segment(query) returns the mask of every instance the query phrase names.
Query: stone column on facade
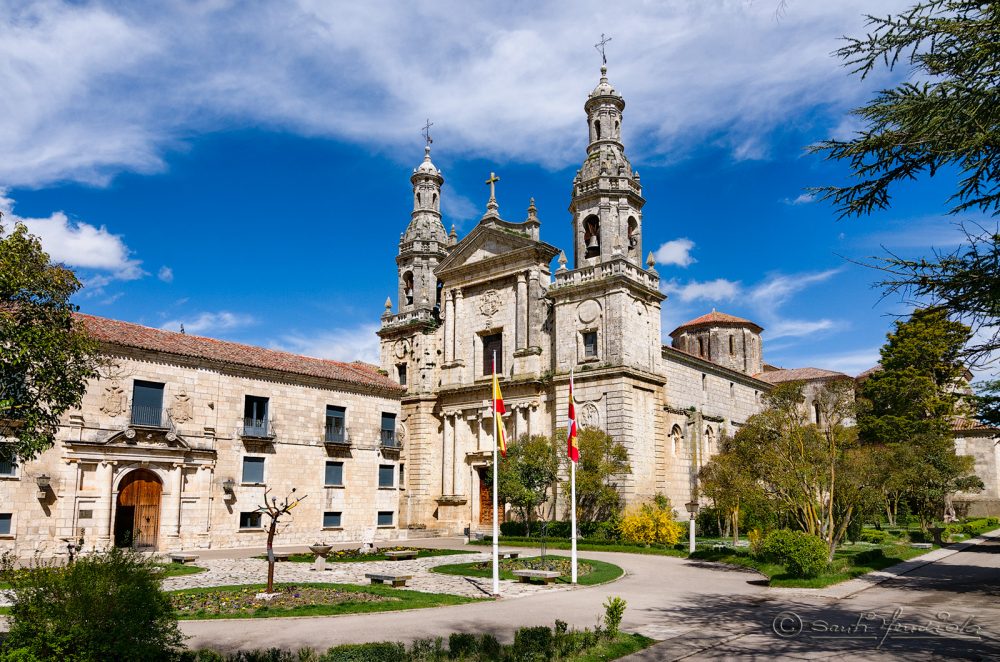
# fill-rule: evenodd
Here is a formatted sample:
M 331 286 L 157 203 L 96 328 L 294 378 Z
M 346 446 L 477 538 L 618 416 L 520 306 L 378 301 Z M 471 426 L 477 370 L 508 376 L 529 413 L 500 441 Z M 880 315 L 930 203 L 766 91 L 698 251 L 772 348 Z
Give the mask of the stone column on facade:
M 476 421 L 476 440 L 477 442 L 476 447 L 477 451 L 483 450 L 483 432 L 486 422 L 485 417 L 482 411 L 480 411 L 477 416 Z
M 442 481 L 441 492 L 442 496 L 452 494 L 453 480 L 453 457 L 454 445 L 453 441 L 454 435 L 454 431 L 452 427 L 453 415 L 446 413 L 443 417 L 442 460 Z
M 452 341 L 453 345 L 452 354 L 453 361 L 462 361 L 464 357 L 462 340 L 463 336 L 458 321 L 461 315 L 460 310 L 463 298 L 463 294 L 460 288 L 454 288 L 453 314 L 455 319 L 452 325 Z
M 519 272 L 516 277 L 516 349 L 523 349 L 526 345 L 528 321 L 527 320 L 527 290 L 525 272 Z
M 537 427 L 536 418 L 537 406 L 533 403 L 527 408 L 527 432 L 529 436 L 536 434 Z
M 100 516 L 97 534 L 99 546 L 104 547 L 111 546 L 111 529 L 114 510 L 114 461 L 102 461 L 97 464 L 96 481 L 102 491 L 100 499 Z
M 444 358 L 445 364 L 450 363 L 453 359 L 453 340 L 455 324 L 454 306 L 452 294 L 452 290 L 449 290 L 444 293 L 445 305 L 445 323 L 444 350 L 445 354 Z
M 528 296 L 526 317 L 527 323 L 527 330 L 526 345 L 530 347 L 534 346 L 536 341 L 534 332 L 535 318 L 535 311 L 539 294 L 539 273 L 535 268 L 529 271 L 529 279 Z
M 208 534 L 211 529 L 211 514 L 213 503 L 213 482 L 214 472 L 210 466 L 204 465 L 199 467 L 200 489 L 199 501 L 205 510 L 204 529 L 198 533 Z
M 181 495 L 183 480 L 183 463 L 175 463 L 170 470 L 170 487 L 171 491 L 165 514 L 165 528 L 167 537 L 178 541 L 180 532 L 181 500 Z

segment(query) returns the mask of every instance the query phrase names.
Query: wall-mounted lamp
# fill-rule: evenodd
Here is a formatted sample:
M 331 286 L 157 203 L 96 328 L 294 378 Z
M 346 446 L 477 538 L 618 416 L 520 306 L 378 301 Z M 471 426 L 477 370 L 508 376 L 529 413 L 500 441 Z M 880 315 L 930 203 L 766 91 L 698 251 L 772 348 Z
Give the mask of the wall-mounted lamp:
M 231 478 L 223 481 L 222 486 L 224 493 L 230 495 L 234 495 L 235 481 Z
M 35 481 L 38 488 L 37 498 L 43 500 L 48 497 L 48 491 L 50 487 L 51 481 L 50 477 L 46 474 L 43 474 L 36 476 Z

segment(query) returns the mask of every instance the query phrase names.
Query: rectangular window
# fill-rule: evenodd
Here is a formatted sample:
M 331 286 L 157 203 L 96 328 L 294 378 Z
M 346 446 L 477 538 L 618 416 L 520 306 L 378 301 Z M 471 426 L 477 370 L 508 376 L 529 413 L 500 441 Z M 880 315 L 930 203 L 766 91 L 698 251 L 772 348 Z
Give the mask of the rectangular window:
M 597 331 L 583 332 L 584 354 L 584 358 L 597 358 Z
M 261 457 L 243 457 L 242 483 L 264 484 L 264 468 L 265 458 Z
M 323 513 L 323 528 L 341 528 L 342 512 L 337 512 L 328 511 Z
M 0 477 L 16 477 L 16 464 L 12 461 L 0 460 Z
M 399 485 L 400 489 L 405 489 L 405 465 L 401 462 L 399 465 Z
M 498 375 L 503 373 L 503 337 L 502 333 L 482 336 L 483 356 L 483 375 L 493 375 L 494 354 L 496 358 L 496 372 Z
M 262 528 L 262 513 L 258 512 L 240 512 L 240 529 L 258 529 Z
M 401 386 L 407 386 L 407 364 L 397 364 L 398 381 Z
M 89 520 L 93 518 L 93 509 L 87 509 L 85 510 L 79 510 L 79 520 Z
M 328 405 L 326 408 L 325 431 L 325 441 L 330 442 L 339 442 L 341 443 L 346 441 L 346 429 L 345 425 L 346 411 L 345 407 L 332 406 Z
M 397 444 L 395 433 L 396 427 L 396 414 L 383 412 L 381 416 L 381 441 L 383 445 L 388 445 L 392 446 Z
M 394 487 L 394 479 L 395 469 L 393 465 L 389 464 L 382 464 L 384 465 L 379 465 L 378 484 L 380 488 L 390 487 Z
M 265 438 L 269 437 L 268 412 L 268 398 L 264 397 L 247 395 L 245 399 L 244 424 L 244 436 L 252 437 Z
M 377 515 L 377 526 L 384 527 L 393 526 L 393 519 L 394 513 L 391 511 L 379 511 Z
M 735 353 L 735 343 L 734 336 L 730 335 L 729 338 L 729 352 L 731 356 L 736 354 Z
M 162 427 L 163 420 L 163 406 L 164 384 L 137 380 L 133 383 L 133 393 L 131 413 L 131 423 L 138 426 L 153 427 Z
M 0 513 L 0 535 L 12 535 L 12 513 Z M 391 523 L 391 516 L 390 518 L 390 525 Z
M 325 486 L 343 486 L 343 462 L 335 461 L 327 461 L 325 467 Z

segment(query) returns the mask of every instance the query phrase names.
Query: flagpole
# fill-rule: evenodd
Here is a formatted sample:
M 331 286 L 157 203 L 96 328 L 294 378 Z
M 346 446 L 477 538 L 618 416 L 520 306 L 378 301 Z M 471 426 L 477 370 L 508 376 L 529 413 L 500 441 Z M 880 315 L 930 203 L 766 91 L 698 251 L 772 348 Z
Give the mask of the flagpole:
M 498 492 L 499 472 L 497 447 L 498 449 L 498 427 L 501 423 L 496 410 L 496 393 L 494 388 L 493 397 L 494 421 L 493 475 L 493 509 L 492 558 L 493 596 L 498 597 L 500 593 L 499 588 L 499 553 L 498 536 L 499 532 L 498 525 Z M 496 350 L 493 350 L 493 384 L 496 384 Z
M 577 552 L 577 531 L 576 508 L 576 462 L 570 457 L 571 471 L 571 569 L 571 584 L 577 584 L 578 573 Z M 570 391 L 570 398 L 573 399 L 573 374 L 571 368 Z

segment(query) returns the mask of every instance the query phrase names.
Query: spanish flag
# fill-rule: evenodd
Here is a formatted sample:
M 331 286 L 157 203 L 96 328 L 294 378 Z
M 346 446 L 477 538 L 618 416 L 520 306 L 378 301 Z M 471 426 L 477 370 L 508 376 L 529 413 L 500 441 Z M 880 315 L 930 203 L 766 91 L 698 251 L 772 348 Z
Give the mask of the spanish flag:
M 506 413 L 496 371 L 496 359 L 494 355 L 493 364 L 493 398 L 496 442 L 503 457 L 506 457 L 505 429 L 501 416 Z
M 575 463 L 579 461 L 578 430 L 575 409 L 575 405 L 573 391 L 573 375 L 571 370 L 569 389 L 568 428 L 568 456 L 571 461 Z

